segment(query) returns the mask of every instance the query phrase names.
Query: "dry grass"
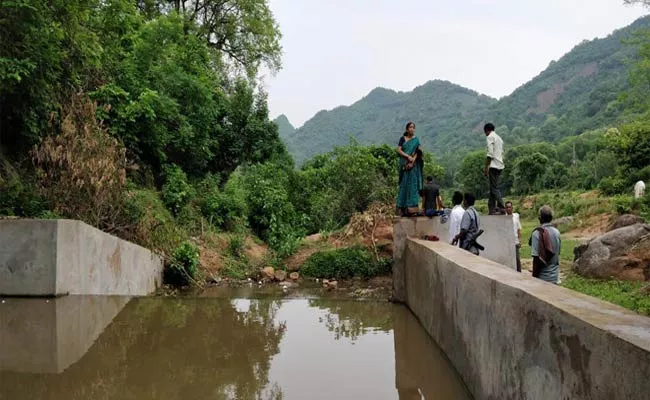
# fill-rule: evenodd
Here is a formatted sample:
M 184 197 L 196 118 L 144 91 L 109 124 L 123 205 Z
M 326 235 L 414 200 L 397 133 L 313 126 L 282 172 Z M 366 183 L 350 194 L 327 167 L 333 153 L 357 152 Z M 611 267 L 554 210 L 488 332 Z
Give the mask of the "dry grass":
M 97 105 L 84 95 L 76 95 L 71 98 L 69 104 L 62 109 L 62 120 L 51 119 L 51 126 L 56 134 L 46 137 L 43 142 L 32 150 L 32 156 L 38 173 L 40 188 L 44 196 L 50 203 L 54 212 L 62 216 L 75 217 L 103 230 L 112 233 L 126 228 L 122 217 L 126 175 L 126 159 L 124 146 L 109 134 L 105 126 L 95 118 Z

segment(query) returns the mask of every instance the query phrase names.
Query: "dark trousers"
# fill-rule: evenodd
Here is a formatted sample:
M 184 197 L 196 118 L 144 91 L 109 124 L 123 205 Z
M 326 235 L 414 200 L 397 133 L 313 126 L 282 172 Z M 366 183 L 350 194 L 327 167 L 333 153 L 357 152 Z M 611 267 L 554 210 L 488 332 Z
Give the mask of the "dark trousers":
M 495 208 L 497 207 L 503 210 L 505 208 L 502 197 L 499 185 L 500 185 L 500 177 L 502 170 L 494 168 L 490 168 L 488 173 L 490 190 L 488 204 L 488 208 L 490 213 L 496 212 Z
M 521 272 L 521 268 L 520 251 L 520 245 L 516 245 L 515 247 L 516 251 L 516 263 L 517 271 L 520 272 Z

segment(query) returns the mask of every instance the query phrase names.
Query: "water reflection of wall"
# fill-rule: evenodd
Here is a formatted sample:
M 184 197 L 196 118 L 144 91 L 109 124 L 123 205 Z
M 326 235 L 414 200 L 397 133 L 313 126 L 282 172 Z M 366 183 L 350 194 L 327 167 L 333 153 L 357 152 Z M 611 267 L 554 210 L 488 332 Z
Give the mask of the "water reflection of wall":
M 181 300 L 154 298 L 138 298 L 127 304 L 82 358 L 59 374 L 0 372 L 0 399 L 49 399 L 53 400 L 98 399 L 177 399 L 222 398 L 256 399 L 264 392 L 270 398 L 282 398 L 281 389 L 276 386 L 268 387 L 268 371 L 271 357 L 277 353 L 284 330 L 284 325 L 273 320 L 280 303 L 273 301 L 263 300 L 251 302 L 246 312 L 238 312 L 235 304 L 227 300 Z
M 336 301 L 318 299 L 309 301 L 310 306 L 328 311 L 321 321 L 334 336 L 337 341 L 343 338 L 354 340 L 376 331 L 388 332 L 392 330 L 395 354 L 395 384 L 400 400 L 443 399 L 463 400 L 472 398 L 462 380 L 442 351 L 425 331 L 412 313 L 405 306 L 376 302 Z
M 60 373 L 77 361 L 84 355 L 105 328 L 131 299 L 127 297 L 115 297 L 67 296 L 54 299 L 5 299 L 0 308 L 0 371 L 10 371 L 36 373 Z
M 413 314 L 403 306 L 393 312 L 396 374 L 396 386 L 398 390 L 400 400 L 445 399 L 452 399 L 457 400 L 472 399 L 462 380 L 442 351 L 425 331 Z

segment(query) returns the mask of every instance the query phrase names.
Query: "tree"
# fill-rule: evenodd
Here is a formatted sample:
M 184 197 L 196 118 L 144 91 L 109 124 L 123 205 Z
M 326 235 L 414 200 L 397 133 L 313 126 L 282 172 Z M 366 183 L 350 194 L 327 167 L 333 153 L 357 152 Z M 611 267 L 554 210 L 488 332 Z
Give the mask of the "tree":
M 645 6 L 650 6 L 650 0 L 624 0 L 624 3 L 629 5 L 636 4 L 641 4 Z
M 251 77 L 255 77 L 260 66 L 264 65 L 274 72 L 278 71 L 281 67 L 281 57 L 282 49 L 280 43 L 281 33 L 266 0 L 139 0 L 139 7 L 150 19 L 165 13 L 175 12 L 187 17 L 188 25 L 195 24 L 199 27 L 198 35 L 210 47 L 233 61 L 237 67 L 242 68 Z
M 16 159 L 26 155 L 26 151 L 39 140 L 47 129 L 50 114 L 61 108 L 61 103 L 77 90 L 87 86 L 99 65 L 98 56 L 101 51 L 96 35 L 89 29 L 93 0 L 79 0 L 74 2 L 63 0 L 17 0 L 0 2 L 0 88 L 0 145 L 6 148 Z
M 514 180 L 514 187 L 516 192 L 520 194 L 528 194 L 538 188 L 538 180 L 546 171 L 549 161 L 548 157 L 538 152 L 520 156 L 515 163 L 513 172 Z
M 463 160 L 456 176 L 457 181 L 462 185 L 463 190 L 471 192 L 478 198 L 483 198 L 488 195 L 489 191 L 487 178 L 483 175 L 483 170 L 485 163 L 485 151 L 480 150 L 468 153 Z

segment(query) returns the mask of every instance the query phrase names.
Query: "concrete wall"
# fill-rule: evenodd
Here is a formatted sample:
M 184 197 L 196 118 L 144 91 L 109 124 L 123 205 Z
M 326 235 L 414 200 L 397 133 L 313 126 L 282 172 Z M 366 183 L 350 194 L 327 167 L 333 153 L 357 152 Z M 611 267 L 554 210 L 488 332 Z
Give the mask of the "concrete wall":
M 404 281 L 405 301 L 425 329 L 446 353 L 476 399 L 650 399 L 650 320 L 619 307 L 510 270 L 490 261 L 445 244 L 408 239 L 404 251 Z
M 0 220 L 0 295 L 23 296 L 57 296 L 69 294 L 90 295 L 144 295 L 152 293 L 161 284 L 163 264 L 161 258 L 144 248 L 105 233 L 79 221 L 67 220 Z
M 393 274 L 395 299 L 404 302 L 404 277 L 403 272 L 404 268 L 403 261 L 404 252 L 408 238 L 421 238 L 425 235 L 433 234 L 439 237 L 441 242 L 449 243 L 449 223 L 442 224 L 439 217 L 433 218 L 421 217 L 417 218 L 398 218 L 394 219 L 393 243 L 393 253 L 394 263 Z M 485 247 L 485 251 L 480 253 L 480 256 L 496 262 L 511 269 L 516 270 L 516 255 L 514 243 L 514 231 L 512 218 L 507 216 L 488 216 L 480 215 L 480 227 L 485 232 L 479 237 L 478 242 Z
M 25 373 L 60 373 L 77 361 L 84 355 L 106 327 L 129 301 L 130 297 L 102 296 L 66 296 L 54 299 L 26 299 L 8 298 L 0 306 L 0 341 L 2 348 L 0 352 L 0 371 L 9 371 Z

